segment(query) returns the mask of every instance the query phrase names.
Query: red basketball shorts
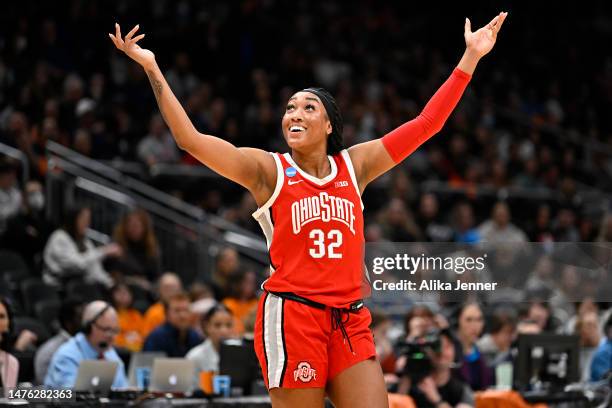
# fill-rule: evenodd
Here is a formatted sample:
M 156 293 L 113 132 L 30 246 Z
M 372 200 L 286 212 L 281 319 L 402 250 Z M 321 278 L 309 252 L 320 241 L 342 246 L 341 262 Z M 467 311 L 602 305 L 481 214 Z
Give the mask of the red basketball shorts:
M 364 307 L 354 312 L 342 312 L 342 320 L 346 335 L 350 341 L 346 340 L 338 324 L 333 324 L 332 308 L 319 309 L 290 299 L 284 299 L 265 291 L 259 300 L 254 343 L 256 353 L 261 366 L 264 380 L 268 389 L 279 387 L 290 388 L 325 388 L 327 382 L 346 369 L 359 362 L 376 357 L 375 347 L 372 334 L 369 328 L 371 317 L 369 310 Z

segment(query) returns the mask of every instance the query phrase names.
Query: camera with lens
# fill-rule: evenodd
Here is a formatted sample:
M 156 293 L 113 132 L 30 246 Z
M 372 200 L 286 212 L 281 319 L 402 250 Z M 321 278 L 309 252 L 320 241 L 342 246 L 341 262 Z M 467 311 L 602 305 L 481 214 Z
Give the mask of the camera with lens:
M 422 336 L 406 341 L 400 343 L 399 346 L 398 354 L 406 357 L 406 364 L 403 369 L 398 375 L 409 377 L 413 382 L 417 383 L 433 373 L 435 366 L 432 360 L 432 354 L 439 354 L 441 350 L 441 342 L 440 333 L 438 330 L 429 332 Z

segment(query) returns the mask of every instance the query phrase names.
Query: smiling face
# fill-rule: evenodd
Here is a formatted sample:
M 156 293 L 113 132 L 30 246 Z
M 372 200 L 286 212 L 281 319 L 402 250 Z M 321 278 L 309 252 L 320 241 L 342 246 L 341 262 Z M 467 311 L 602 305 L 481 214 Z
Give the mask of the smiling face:
M 287 143 L 292 150 L 313 150 L 325 142 L 327 138 L 332 132 L 332 127 L 323 104 L 317 96 L 309 92 L 298 92 L 289 99 L 282 121 L 283 134 Z

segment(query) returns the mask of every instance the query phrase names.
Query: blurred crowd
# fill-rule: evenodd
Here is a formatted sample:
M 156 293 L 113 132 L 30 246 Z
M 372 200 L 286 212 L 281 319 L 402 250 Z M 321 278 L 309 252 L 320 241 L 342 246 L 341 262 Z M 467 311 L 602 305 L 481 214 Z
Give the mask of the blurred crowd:
M 154 51 L 166 78 L 199 131 L 216 135 L 238 145 L 285 152 L 279 121 L 291 92 L 316 83 L 333 91 L 344 117 L 344 139 L 347 146 L 379 137 L 416 115 L 451 71 L 463 51 L 462 25 L 465 14 L 478 26 L 498 11 L 488 4 L 452 5 L 442 14 L 431 5 L 361 0 L 347 7 L 340 1 L 290 3 L 272 0 L 230 2 L 164 1 L 70 1 L 60 8 L 48 2 L 5 4 L 0 45 L 0 143 L 19 149 L 28 159 L 30 180 L 19 182 L 23 169 L 11 160 L 0 160 L 0 232 L 3 248 L 19 255 L 30 277 L 69 296 L 87 293 L 111 301 L 117 311 L 120 330 L 116 344 L 130 351 L 167 347 L 170 354 L 184 355 L 214 331 L 250 332 L 260 272 L 241 268 L 239 254 L 232 248 L 221 249 L 211 280 L 182 285 L 180 271 L 165 273 L 163 258 L 148 215 L 137 209 L 118 221 L 111 244 L 97 248 L 85 235 L 92 213 L 85 207 L 68 208 L 60 225 L 53 225 L 46 219 L 44 182 L 47 169 L 45 142 L 55 141 L 93 159 L 138 162 L 145 169 L 160 163 L 196 165 L 196 161 L 176 146 L 158 111 L 148 80 L 140 68 L 116 51 L 106 35 L 118 21 L 125 32 L 138 22 L 147 35 L 141 45 Z M 526 4 L 510 16 L 496 51 L 480 65 L 461 103 L 442 131 L 400 166 L 365 190 L 366 238 L 369 242 L 612 242 L 612 214 L 606 204 L 589 203 L 584 193 L 595 191 L 606 197 L 612 190 L 612 129 L 608 120 L 612 97 L 612 57 L 608 51 L 612 24 L 598 1 L 590 7 L 567 3 L 559 4 L 544 29 L 539 20 L 547 16 L 546 5 Z M 488 367 L 507 352 L 516 333 L 526 330 L 562 330 L 551 323 L 555 314 L 547 301 L 568 282 L 552 280 L 548 298 L 528 301 L 526 310 L 510 315 L 493 311 L 484 325 L 482 306 L 465 307 L 479 327 L 466 329 L 460 311 L 451 341 L 462 343 L 456 358 L 472 358 L 473 347 L 480 347 Z M 172 192 L 259 234 L 258 226 L 250 216 L 257 206 L 249 194 L 236 195 L 227 184 L 205 180 L 192 189 Z M 562 329 L 579 335 L 586 351 L 606 342 L 601 328 L 608 305 L 584 298 L 565 315 L 576 324 Z M 13 297 L 17 315 L 39 316 L 19 283 L 23 275 L 4 273 L 3 296 Z M 160 345 L 152 334 L 163 325 L 193 330 L 190 344 Z M 25 328 L 12 347 L 32 351 L 46 339 Z M 475 390 L 490 384 L 488 375 L 475 379 L 465 372 L 462 379 Z M 222 322 L 212 328 L 217 303 L 229 311 Z M 482 191 L 506 192 L 518 188 L 524 195 L 481 195 Z M 420 311 L 431 326 L 439 314 Z M 406 317 L 405 336 L 412 335 L 413 318 Z M 587 357 L 580 363 L 586 378 L 591 374 Z M 394 355 L 390 346 L 380 360 Z M 387 373 L 398 372 L 393 360 Z M 385 334 L 376 339 L 384 349 Z M 432 181 L 444 189 L 427 188 Z M 530 273 L 536 281 L 541 268 Z

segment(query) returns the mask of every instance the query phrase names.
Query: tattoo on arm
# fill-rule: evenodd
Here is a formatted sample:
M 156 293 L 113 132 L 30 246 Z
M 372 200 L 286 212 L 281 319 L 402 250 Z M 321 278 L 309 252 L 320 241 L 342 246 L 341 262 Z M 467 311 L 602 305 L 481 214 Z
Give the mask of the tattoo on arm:
M 147 76 L 153 89 L 155 97 L 163 119 L 168 123 L 166 116 L 163 109 L 161 105 L 161 96 L 163 88 L 163 85 L 161 81 L 155 77 L 155 74 L 151 71 L 146 71 Z
M 147 75 L 148 77 L 154 92 L 155 96 L 159 104 L 159 99 L 161 95 L 163 87 L 162 82 L 155 78 L 154 73 L 151 71 L 147 71 Z

